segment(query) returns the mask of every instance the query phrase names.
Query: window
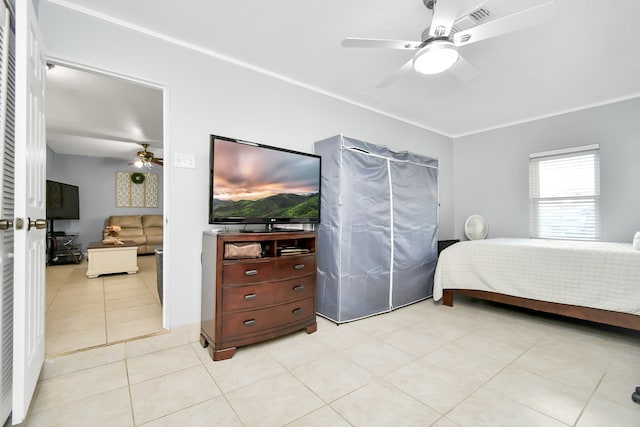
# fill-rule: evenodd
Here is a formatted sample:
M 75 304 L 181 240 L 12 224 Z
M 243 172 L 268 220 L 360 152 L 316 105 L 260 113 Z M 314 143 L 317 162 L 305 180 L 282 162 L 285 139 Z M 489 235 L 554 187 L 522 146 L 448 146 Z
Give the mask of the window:
M 599 144 L 590 145 L 540 153 L 531 154 L 529 164 L 530 231 L 533 238 L 588 240 L 600 240 L 600 196 L 599 173 Z

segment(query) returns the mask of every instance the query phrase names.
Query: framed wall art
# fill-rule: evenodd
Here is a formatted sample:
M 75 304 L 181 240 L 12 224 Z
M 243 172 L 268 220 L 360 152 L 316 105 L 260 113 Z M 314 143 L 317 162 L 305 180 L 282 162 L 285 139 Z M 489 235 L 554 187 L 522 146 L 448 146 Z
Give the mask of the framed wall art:
M 116 171 L 116 207 L 149 208 L 154 208 L 158 207 L 158 189 L 159 185 L 158 174 L 151 173 Z

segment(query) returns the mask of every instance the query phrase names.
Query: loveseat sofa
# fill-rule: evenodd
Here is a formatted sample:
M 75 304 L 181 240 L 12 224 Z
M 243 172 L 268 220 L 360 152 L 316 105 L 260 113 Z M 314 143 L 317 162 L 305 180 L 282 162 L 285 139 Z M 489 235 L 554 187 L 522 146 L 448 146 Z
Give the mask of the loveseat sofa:
M 150 254 L 154 253 L 156 247 L 163 245 L 163 215 L 115 215 L 107 218 L 106 222 L 106 226 L 117 225 L 121 227 L 121 231 L 117 234 L 118 239 L 132 241 L 138 245 L 137 254 Z M 108 237 L 108 233 L 105 226 L 104 237 Z

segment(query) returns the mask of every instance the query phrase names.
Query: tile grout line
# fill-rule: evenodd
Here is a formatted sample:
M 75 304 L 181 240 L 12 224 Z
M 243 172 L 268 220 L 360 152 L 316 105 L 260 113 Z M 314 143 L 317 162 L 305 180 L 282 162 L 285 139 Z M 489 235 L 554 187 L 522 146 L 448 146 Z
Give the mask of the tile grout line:
M 168 376 L 169 375 L 180 372 L 200 366 L 206 371 L 209 377 L 220 391 L 220 395 L 187 406 L 183 408 L 177 409 L 174 411 L 148 421 L 149 422 L 156 421 L 182 411 L 221 397 L 223 397 L 242 425 L 246 425 L 241 420 L 238 414 L 226 397 L 226 395 L 222 390 L 213 377 L 210 371 L 204 366 L 204 362 L 198 355 L 192 346 L 193 342 L 183 345 L 190 348 L 194 356 L 198 362 L 198 364 L 164 374 L 151 378 L 150 378 L 135 384 L 141 384 L 145 382 Z M 137 356 L 132 358 L 148 356 L 148 354 Z M 133 405 L 130 392 L 131 405 Z M 170 350 L 169 349 L 159 350 L 160 351 Z M 172 347 L 172 349 L 177 347 Z
M 574 423 L 573 426 L 577 425 L 584 414 L 585 411 L 589 405 L 605 377 L 611 365 L 612 361 L 610 361 L 606 371 L 602 373 L 602 374 L 599 381 L 590 394 Z
M 508 396 L 504 396 L 517 403 L 533 411 L 546 417 L 557 421 L 562 424 L 569 426 L 569 425 L 554 416 L 550 415 L 528 405 L 521 403 L 509 398 Z M 537 346 L 538 342 L 533 344 L 525 351 L 516 358 L 505 368 L 510 367 L 518 360 L 533 348 Z M 550 380 L 544 376 L 538 373 L 529 371 L 515 366 L 513 366 L 514 369 L 518 369 L 536 376 L 545 380 Z M 551 380 L 552 381 L 558 384 L 564 385 L 565 387 L 569 387 L 568 385 L 555 381 Z M 576 420 L 577 423 L 579 416 Z M 586 408 L 586 402 L 585 405 Z
M 125 346 L 125 356 L 124 360 L 125 366 L 125 374 L 127 378 L 127 388 L 129 397 L 130 409 L 131 417 L 133 426 L 136 426 L 135 415 L 134 411 L 132 394 L 130 381 L 129 374 L 128 362 L 129 358 L 127 357 L 126 344 L 124 344 Z
M 371 339 L 347 348 L 339 350 L 330 348 L 330 351 L 350 361 L 362 369 L 369 374 L 370 378 L 365 384 L 357 387 L 349 392 L 337 397 L 331 401 L 327 402 L 305 383 L 302 379 L 298 378 L 295 374 L 285 367 L 285 370 L 303 385 L 328 407 L 335 412 L 342 419 L 346 422 L 351 425 L 348 420 L 331 406 L 331 404 L 352 394 L 358 391 L 372 383 L 371 379 L 377 380 L 396 390 L 422 405 L 439 414 L 436 410 L 387 380 L 384 377 L 393 373 L 405 366 L 415 362 L 426 355 L 445 345 L 445 342 L 436 348 L 429 351 L 423 355 L 419 356 L 409 353 L 388 343 L 388 345 L 397 348 L 395 349 L 411 356 L 411 360 L 394 370 L 381 376 L 358 363 L 342 352 L 358 345 L 366 343 L 373 340 L 385 342 L 381 337 L 375 337 L 367 334 Z M 320 409 L 318 408 L 292 421 L 290 424 Z M 312 360 L 307 363 L 297 367 L 296 369 L 315 362 L 318 360 Z M 388 333 L 396 332 L 394 330 Z M 276 358 L 275 360 L 280 363 Z
M 108 323 L 106 304 L 106 288 L 105 282 L 103 278 L 99 278 L 102 282 L 103 307 L 104 316 L 105 344 L 105 345 L 108 344 L 108 326 L 107 321 Z
M 330 406 L 329 402 L 327 402 L 312 389 L 301 379 L 291 370 L 284 365 L 281 361 L 274 357 L 267 351 L 265 351 L 271 358 L 283 368 L 285 373 L 287 373 L 297 381 L 324 404 L 318 408 L 316 408 L 285 424 L 285 426 L 293 423 L 324 407 L 328 406 L 335 412 L 344 420 L 349 424 L 347 420 L 340 414 L 332 408 Z M 317 361 L 319 359 L 315 359 L 300 366 L 292 368 L 296 369 Z
M 64 285 L 61 285 L 56 291 L 51 300 L 51 301 L 46 308 L 45 313 L 45 317 L 46 315 L 46 311 L 47 313 L 57 298 L 60 291 Z M 48 282 L 46 279 L 46 271 L 45 274 L 45 291 L 46 289 L 46 283 Z
M 455 409 L 468 399 L 479 390 L 486 385 L 493 379 L 510 367 L 519 359 L 526 353 L 537 345 L 534 343 L 517 357 L 510 362 L 505 365 L 505 366 L 484 382 L 476 387 L 469 395 L 456 404 L 450 409 L 441 416 L 441 418 L 445 418 Z M 506 396 L 505 397 L 517 404 L 522 404 Z M 525 405 L 522 405 L 530 409 L 534 409 Z M 548 417 L 553 418 L 545 414 L 544 415 Z M 498 360 L 491 358 L 494 360 Z
M 240 416 L 236 410 L 227 397 L 227 393 L 222 390 L 222 389 L 216 381 L 213 375 L 205 365 L 205 363 L 193 347 L 191 344 L 190 346 L 192 350 L 209 376 L 221 393 L 221 396 L 225 401 L 229 407 L 233 412 L 239 422 L 244 426 L 245 424 Z M 209 354 L 207 350 L 207 356 Z M 200 345 L 199 343 L 196 345 Z M 211 361 L 214 363 L 216 362 Z
M 55 357 L 89 349 L 108 345 L 125 341 L 132 338 L 139 338 L 161 332 L 163 330 L 157 331 L 147 332 L 135 337 L 129 337 L 111 342 L 108 339 L 110 331 L 109 324 L 110 317 L 106 305 L 106 288 L 108 284 L 105 278 L 101 277 L 90 280 L 94 283 L 100 281 L 99 285 L 89 284 L 86 282 L 88 280 L 85 276 L 83 286 L 101 286 L 100 293 L 103 312 L 104 332 L 104 339 L 102 343 L 88 346 L 90 347 L 83 346 L 54 354 L 48 354 L 47 358 Z M 70 281 L 69 276 L 76 274 L 83 274 L 87 267 L 78 266 L 74 265 L 71 273 L 67 272 L 64 279 L 51 280 L 50 283 L 62 283 L 56 292 L 55 301 L 63 301 L 60 292 L 67 288 Z M 154 304 L 159 304 L 156 300 L 143 279 L 141 274 L 138 278 L 142 285 L 151 298 Z M 69 266 L 61 266 L 64 268 Z M 75 313 L 71 310 L 71 314 Z M 64 311 L 69 313 L 69 310 Z

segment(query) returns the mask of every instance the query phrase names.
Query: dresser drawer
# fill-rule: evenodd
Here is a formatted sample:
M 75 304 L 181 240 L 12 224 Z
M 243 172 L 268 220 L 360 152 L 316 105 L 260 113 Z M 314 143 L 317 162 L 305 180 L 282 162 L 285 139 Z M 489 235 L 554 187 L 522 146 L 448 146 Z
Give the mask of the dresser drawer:
M 222 333 L 225 338 L 232 338 L 244 335 L 254 334 L 274 328 L 303 321 L 315 317 L 314 306 L 314 297 L 285 304 L 278 306 L 246 311 L 222 313 Z
M 315 253 L 299 256 L 282 256 L 277 258 L 276 262 L 279 278 L 286 278 L 294 276 L 300 276 L 313 273 L 315 275 L 317 271 L 316 257 Z
M 316 258 L 315 254 L 301 255 L 303 256 L 293 255 L 274 258 L 265 258 L 258 260 L 244 261 L 225 261 L 223 269 L 223 285 L 229 285 L 262 282 L 266 281 L 307 275 L 312 273 L 315 274 L 317 270 Z
M 223 268 L 223 285 L 234 284 L 240 284 L 260 282 L 272 280 L 277 277 L 277 264 L 266 259 L 262 259 L 252 261 L 239 261 L 231 262 L 225 261 Z
M 316 279 L 315 275 L 309 275 L 300 278 L 271 282 L 246 285 L 247 286 L 229 287 L 223 289 L 222 300 L 222 306 L 223 312 L 256 308 L 311 297 L 315 295 L 315 287 Z

